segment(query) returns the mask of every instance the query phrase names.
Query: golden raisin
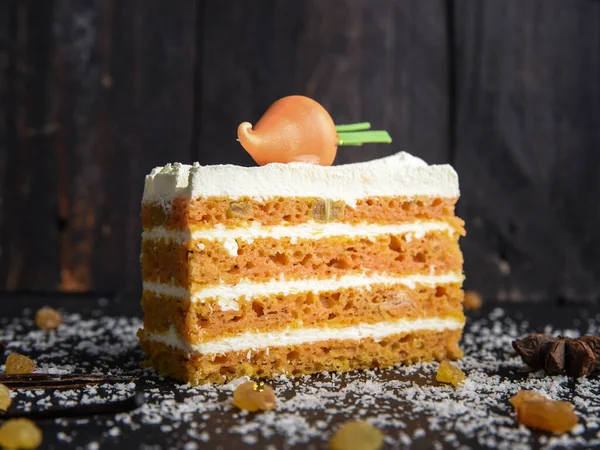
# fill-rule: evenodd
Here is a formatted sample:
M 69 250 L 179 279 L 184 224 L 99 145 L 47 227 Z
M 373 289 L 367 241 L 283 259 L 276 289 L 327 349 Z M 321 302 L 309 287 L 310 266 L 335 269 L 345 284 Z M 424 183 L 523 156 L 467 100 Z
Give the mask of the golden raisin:
M 35 368 L 35 362 L 29 358 L 23 355 L 16 353 L 12 353 L 6 358 L 5 369 L 6 374 L 28 374 L 33 372 Z
M 62 322 L 62 318 L 60 313 L 52 308 L 48 307 L 43 307 L 36 312 L 35 319 L 35 323 L 37 327 L 43 330 L 53 330 L 57 328 Z
M 556 433 L 563 433 L 569 431 L 579 422 L 574 412 L 574 406 L 567 402 L 551 400 L 539 394 L 532 391 L 520 391 L 509 400 L 516 409 L 518 422 L 528 427 Z
M 7 449 L 35 449 L 41 445 L 42 441 L 42 433 L 35 423 L 28 419 L 24 418 L 18 418 L 6 421 L 0 428 L 0 447 Z
M 10 391 L 8 387 L 2 384 L 0 384 L 0 411 L 4 411 L 8 410 L 9 406 L 11 405 L 12 401 L 10 394 Z
M 345 202 L 341 201 L 333 201 L 329 199 L 319 199 L 312 205 L 311 212 L 311 216 L 315 221 L 323 223 L 342 219 L 344 215 Z
M 465 291 L 463 305 L 465 309 L 470 310 L 476 310 L 482 307 L 482 299 L 480 295 L 475 291 Z
M 233 396 L 234 405 L 241 409 L 251 412 L 255 412 L 259 410 L 271 410 L 275 408 L 276 404 L 276 399 L 274 391 L 271 387 L 261 382 L 260 383 L 248 381 L 237 387 Z
M 452 384 L 456 389 L 466 378 L 466 376 L 460 368 L 453 366 L 449 361 L 445 360 L 440 363 L 436 376 L 436 380 L 440 382 Z
M 548 401 L 548 398 L 534 391 L 524 390 L 519 390 L 516 395 L 515 395 L 508 400 L 516 410 L 525 402 Z
M 232 202 L 226 212 L 226 218 L 239 218 L 248 219 L 253 218 L 254 214 L 253 208 L 251 203 L 247 201 L 241 202 Z
M 344 215 L 345 207 L 345 202 L 340 200 L 336 201 L 331 202 L 330 211 L 330 216 L 331 220 L 339 220 L 343 219 Z
M 351 421 L 346 423 L 334 433 L 329 442 L 328 450 L 377 450 L 381 448 L 383 444 L 383 435 L 381 431 L 368 423 L 363 421 Z

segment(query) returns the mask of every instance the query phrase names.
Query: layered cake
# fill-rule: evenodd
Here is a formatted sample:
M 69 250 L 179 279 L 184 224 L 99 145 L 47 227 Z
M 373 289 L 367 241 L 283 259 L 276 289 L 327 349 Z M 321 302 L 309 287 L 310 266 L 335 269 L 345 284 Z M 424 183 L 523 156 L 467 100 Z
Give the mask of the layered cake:
M 463 222 L 453 214 L 459 194 L 457 174 L 449 165 L 430 165 L 406 153 L 368 162 L 335 166 L 324 166 L 300 162 L 268 163 L 261 167 L 211 166 L 172 164 L 154 169 L 146 178 L 142 209 L 143 230 L 142 256 L 144 325 L 138 336 L 152 366 L 164 374 L 189 383 L 223 382 L 243 375 L 268 378 L 278 374 L 300 375 L 328 370 L 341 371 L 431 360 L 455 359 L 462 355 L 458 345 L 463 326 L 462 257 L 457 240 L 464 234 Z

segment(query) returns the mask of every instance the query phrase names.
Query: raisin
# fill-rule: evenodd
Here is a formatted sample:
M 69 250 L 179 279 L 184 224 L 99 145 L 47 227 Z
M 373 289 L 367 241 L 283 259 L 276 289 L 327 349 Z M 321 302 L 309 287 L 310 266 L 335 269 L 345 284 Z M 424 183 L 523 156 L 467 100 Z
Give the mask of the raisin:
M 234 405 L 241 409 L 251 412 L 255 412 L 259 410 L 271 410 L 275 408 L 276 404 L 276 399 L 274 391 L 271 387 L 261 382 L 260 383 L 248 381 L 238 386 L 234 392 L 233 399 Z
M 8 355 L 6 360 L 5 369 L 6 374 L 28 374 L 33 372 L 35 368 L 35 364 L 33 360 L 23 355 L 16 353 L 12 353 Z
M 509 401 L 516 410 L 525 402 L 548 401 L 548 398 L 534 391 L 524 390 L 519 390 L 517 394 L 510 398 Z
M 383 444 L 383 435 L 381 431 L 368 423 L 363 421 L 351 421 L 345 423 L 342 427 L 337 430 L 329 441 L 329 450 L 377 450 L 381 448 Z
M 436 380 L 440 382 L 452 384 L 456 389 L 466 378 L 466 376 L 462 370 L 457 367 L 453 366 L 449 361 L 445 360 L 440 363 L 436 376 Z
M 250 202 L 245 201 L 243 202 L 232 202 L 226 212 L 226 218 L 238 218 L 249 219 L 254 217 L 254 213 L 252 205 Z
M 7 411 L 10 406 L 12 402 L 11 396 L 10 395 L 10 391 L 8 387 L 2 384 L 0 384 L 0 411 Z
M 344 201 L 338 200 L 340 201 L 334 201 L 331 203 L 330 210 L 330 214 L 331 220 L 340 220 L 344 218 L 345 205 Z
M 18 418 L 6 421 L 0 428 L 0 447 L 7 449 L 35 449 L 41 445 L 42 441 L 42 433 L 35 423 L 28 419 L 24 418 Z
M 324 223 L 336 220 L 341 220 L 344 215 L 345 202 L 341 201 L 334 201 L 327 199 L 318 199 L 312 206 L 311 211 L 311 215 L 314 220 L 318 222 Z
M 517 413 L 517 421 L 522 424 L 528 427 L 555 433 L 563 433 L 572 429 L 579 422 L 575 414 L 573 405 L 564 401 L 555 401 L 547 398 L 533 391 L 525 391 L 521 390 L 509 400 L 513 405 Z
M 463 305 L 465 309 L 470 310 L 476 310 L 481 308 L 482 304 L 482 298 L 477 292 L 473 291 L 465 291 Z
M 53 330 L 57 328 L 62 322 L 62 318 L 60 313 L 52 308 L 48 307 L 43 307 L 36 312 L 35 319 L 35 323 L 37 327 L 43 330 Z

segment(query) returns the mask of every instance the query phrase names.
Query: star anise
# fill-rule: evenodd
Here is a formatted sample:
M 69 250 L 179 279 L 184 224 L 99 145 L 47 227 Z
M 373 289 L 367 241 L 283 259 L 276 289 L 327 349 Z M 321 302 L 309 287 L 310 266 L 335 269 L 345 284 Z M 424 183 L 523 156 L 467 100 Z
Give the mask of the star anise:
M 557 337 L 544 334 L 532 334 L 512 342 L 513 347 L 527 365 L 536 370 L 543 369 L 549 374 L 558 374 L 564 371 L 570 376 L 577 377 L 600 374 L 600 337 L 594 336 L 585 336 L 575 339 L 561 336 Z

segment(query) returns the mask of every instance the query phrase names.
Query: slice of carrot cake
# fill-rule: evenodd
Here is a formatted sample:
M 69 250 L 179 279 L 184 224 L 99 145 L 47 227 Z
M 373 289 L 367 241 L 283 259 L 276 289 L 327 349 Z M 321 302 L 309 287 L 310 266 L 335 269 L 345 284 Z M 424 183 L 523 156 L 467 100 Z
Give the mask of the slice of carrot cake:
M 429 165 L 405 152 L 365 163 L 323 167 L 305 163 L 273 164 L 249 168 L 227 165 L 209 166 L 174 164 L 154 169 L 146 178 L 142 210 L 143 230 L 142 255 L 144 327 L 138 336 L 150 362 L 159 372 L 190 383 L 221 382 L 241 376 L 271 377 L 277 374 L 305 374 L 328 370 L 343 371 L 462 356 L 458 344 L 463 329 L 462 255 L 457 241 L 464 232 L 463 223 L 453 212 L 459 194 L 457 174 L 449 165 Z

